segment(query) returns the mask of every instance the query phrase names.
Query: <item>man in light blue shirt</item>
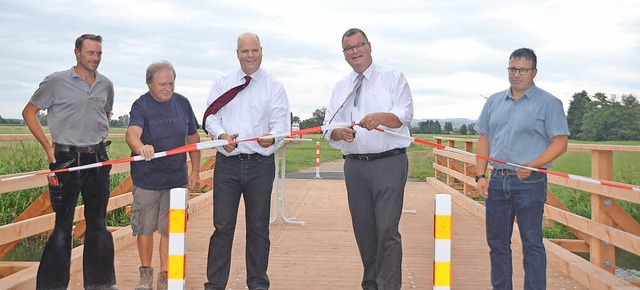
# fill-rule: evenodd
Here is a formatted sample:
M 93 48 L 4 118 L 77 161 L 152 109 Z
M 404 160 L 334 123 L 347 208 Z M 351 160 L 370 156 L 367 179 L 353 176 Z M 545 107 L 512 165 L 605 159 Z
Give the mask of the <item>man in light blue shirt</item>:
M 485 174 L 488 164 L 486 156 L 499 160 L 532 168 L 548 168 L 552 166 L 552 161 L 564 153 L 567 149 L 569 130 L 561 101 L 549 93 L 537 87 L 533 81 L 537 73 L 537 58 L 533 50 L 526 48 L 521 48 L 514 51 L 509 58 L 508 76 L 511 85 L 509 89 L 492 95 L 487 101 L 475 127 L 479 134 L 477 149 L 477 173 L 476 179 L 478 193 L 486 199 L 486 231 L 487 241 L 490 248 L 491 270 L 491 282 L 494 289 L 512 289 L 512 258 L 510 244 L 514 220 L 517 219 L 523 250 L 525 278 L 524 289 L 546 289 L 546 257 L 542 233 L 542 221 L 547 189 L 547 176 L 543 173 L 492 161 L 494 169 L 488 183 Z

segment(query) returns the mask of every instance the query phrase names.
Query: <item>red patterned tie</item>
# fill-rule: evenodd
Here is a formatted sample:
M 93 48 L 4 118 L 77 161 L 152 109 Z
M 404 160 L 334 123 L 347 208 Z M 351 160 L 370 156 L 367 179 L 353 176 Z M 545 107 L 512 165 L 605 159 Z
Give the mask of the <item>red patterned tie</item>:
M 245 76 L 246 83 L 237 86 L 232 88 L 224 93 L 213 102 L 206 110 L 203 118 L 202 125 L 203 130 L 208 134 L 205 126 L 206 124 L 206 120 L 209 115 L 217 113 L 218 111 L 228 103 L 242 90 L 250 83 L 251 77 L 249 76 Z

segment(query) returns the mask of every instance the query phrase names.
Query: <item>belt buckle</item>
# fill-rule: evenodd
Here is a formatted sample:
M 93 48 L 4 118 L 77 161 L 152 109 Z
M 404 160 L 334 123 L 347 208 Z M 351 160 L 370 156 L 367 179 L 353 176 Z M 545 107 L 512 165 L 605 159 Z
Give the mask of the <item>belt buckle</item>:
M 82 147 L 76 147 L 76 151 L 80 153 L 92 154 L 97 152 L 97 146 L 84 146 Z
M 371 161 L 370 156 L 368 155 L 361 155 L 357 157 L 359 158 L 358 159 L 362 161 Z

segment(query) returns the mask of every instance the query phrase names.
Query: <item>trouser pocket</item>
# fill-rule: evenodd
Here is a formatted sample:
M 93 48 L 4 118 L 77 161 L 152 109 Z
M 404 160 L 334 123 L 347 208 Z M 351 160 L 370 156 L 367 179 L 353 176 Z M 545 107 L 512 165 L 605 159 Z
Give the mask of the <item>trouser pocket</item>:
M 53 173 L 48 174 L 48 183 L 50 199 L 51 205 L 54 212 L 57 212 L 60 208 L 62 204 L 63 194 L 62 184 L 59 181 L 58 177 Z
M 47 175 L 48 179 L 48 185 L 51 205 L 54 212 L 57 212 L 61 207 L 63 203 L 64 192 L 63 187 L 65 182 L 61 180 L 59 175 L 55 173 L 51 173 Z M 56 170 L 71 167 L 77 160 L 67 152 L 60 152 L 56 151 L 55 153 L 56 161 L 58 162 L 49 164 L 50 170 Z

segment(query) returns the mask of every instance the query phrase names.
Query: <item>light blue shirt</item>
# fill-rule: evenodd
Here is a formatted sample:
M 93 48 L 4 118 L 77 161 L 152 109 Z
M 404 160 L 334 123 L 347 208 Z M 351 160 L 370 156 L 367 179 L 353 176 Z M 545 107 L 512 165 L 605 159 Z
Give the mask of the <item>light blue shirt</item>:
M 569 135 L 568 125 L 561 101 L 551 94 L 539 88 L 534 83 L 519 100 L 514 100 L 510 89 L 494 94 L 487 100 L 475 127 L 479 134 L 488 136 L 490 157 L 496 159 L 516 164 L 531 162 L 546 150 L 554 136 Z M 513 166 L 491 162 L 495 169 L 514 169 Z M 552 162 L 540 167 L 545 168 L 552 167 Z

